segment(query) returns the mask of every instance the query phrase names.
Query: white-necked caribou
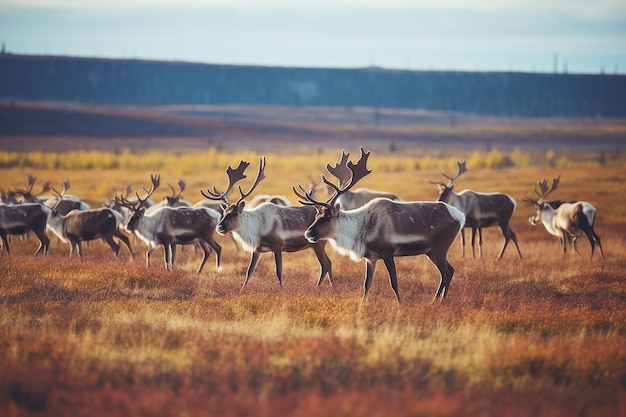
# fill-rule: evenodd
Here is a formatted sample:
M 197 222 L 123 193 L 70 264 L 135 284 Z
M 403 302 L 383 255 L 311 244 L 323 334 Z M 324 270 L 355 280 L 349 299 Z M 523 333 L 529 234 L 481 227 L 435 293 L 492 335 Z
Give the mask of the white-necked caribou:
M 321 271 L 317 283 L 318 287 L 326 274 L 332 286 L 331 262 L 325 251 L 326 242 L 311 243 L 304 237 L 304 233 L 315 217 L 315 209 L 308 206 L 282 206 L 267 202 L 250 209 L 246 207 L 245 200 L 264 177 L 265 157 L 260 159 L 259 171 L 255 182 L 245 194 L 239 186 L 240 198 L 233 204 L 228 203 L 227 196 L 234 185 L 239 181 L 246 178 L 244 172 L 251 163 L 242 161 L 236 169 L 229 166 L 226 171 L 229 181 L 226 191 L 220 193 L 214 186 L 212 190 L 201 191 L 202 195 L 209 200 L 222 201 L 223 209 L 223 215 L 216 229 L 221 236 L 230 232 L 246 251 L 252 253 L 244 281 L 241 290 L 245 287 L 256 267 L 262 253 L 271 251 L 274 255 L 277 279 L 282 287 L 282 252 L 294 252 L 310 248 L 314 250 L 320 264 Z
M 442 202 L 399 202 L 384 198 L 374 199 L 360 208 L 344 211 L 337 202 L 338 198 L 345 193 L 361 179 L 372 172 L 365 167 L 370 153 L 361 149 L 361 157 L 355 165 L 350 161 L 347 165 L 350 174 L 342 173 L 338 178 L 340 186 L 334 184 L 322 176 L 322 180 L 335 191 L 325 202 L 316 200 L 298 184 L 298 189 L 293 189 L 302 204 L 314 206 L 317 212 L 314 220 L 304 233 L 308 241 L 315 244 L 328 240 L 339 253 L 349 256 L 354 262 L 366 258 L 366 265 L 363 296 L 364 301 L 370 288 L 378 260 L 382 259 L 386 265 L 391 286 L 399 303 L 400 301 L 398 282 L 394 257 L 425 254 L 435 265 L 439 271 L 441 278 L 435 297 L 446 298 L 454 271 L 447 259 L 448 250 L 465 221 L 465 215 L 454 207 Z
M 165 206 L 148 213 L 145 204 L 160 182 L 160 176 L 151 176 L 152 188 L 146 191 L 146 196 L 141 199 L 137 193 L 136 200 L 132 201 L 120 196 L 116 198 L 116 202 L 130 210 L 131 216 L 125 227 L 129 232 L 133 232 L 150 247 L 146 254 L 146 265 L 150 268 L 150 257 L 156 248 L 162 246 L 164 250 L 165 267 L 169 270 L 173 269 L 176 257 L 176 245 L 185 245 L 198 243 L 204 252 L 203 258 L 197 273 L 201 272 L 213 248 L 216 253 L 216 269 L 219 270 L 220 266 L 221 246 L 214 240 L 214 233 L 215 227 L 220 218 L 220 214 L 214 210 L 206 208 L 176 207 L 176 208 Z
M 578 237 L 586 234 L 591 246 L 591 258 L 597 245 L 603 260 L 604 256 L 600 238 L 594 230 L 594 226 L 597 210 L 593 205 L 585 201 L 580 201 L 568 203 L 559 201 L 546 201 L 545 198 L 557 188 L 560 182 L 560 175 L 552 180 L 552 184 L 545 178 L 537 182 L 534 191 L 540 198 L 536 199 L 527 194 L 521 200 L 535 206 L 535 214 L 528 219 L 533 226 L 541 222 L 549 233 L 559 238 L 562 244 L 564 257 L 566 254 L 567 244 L 571 242 L 576 252 L 579 253 L 576 243 Z

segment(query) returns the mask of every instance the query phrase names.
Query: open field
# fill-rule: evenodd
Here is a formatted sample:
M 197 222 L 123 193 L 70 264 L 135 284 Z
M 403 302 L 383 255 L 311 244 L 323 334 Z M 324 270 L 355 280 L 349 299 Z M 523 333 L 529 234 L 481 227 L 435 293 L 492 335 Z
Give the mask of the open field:
M 109 248 L 99 241 L 84 247 L 84 259 L 68 259 L 68 246 L 53 242 L 48 257 L 29 257 L 37 245 L 34 240 L 14 242 L 12 255 L 0 257 L 0 407 L 3 415 L 114 415 L 387 416 L 392 415 L 493 416 L 609 416 L 626 415 L 626 211 L 623 200 L 626 171 L 620 163 L 553 168 L 537 165 L 493 169 L 469 167 L 470 171 L 457 181 L 459 188 L 506 192 L 516 198 L 531 190 L 536 180 L 561 174 L 561 185 L 554 198 L 585 199 L 599 208 L 596 230 L 601 237 L 607 260 L 589 259 L 589 243 L 579 241 L 580 255 L 569 253 L 565 261 L 557 242 L 541 227 L 527 224 L 532 209 L 520 202 L 511 222 L 525 258 L 521 261 L 510 247 L 501 261 L 494 261 L 503 241 L 498 230 L 485 230 L 484 260 L 462 259 L 459 238 L 453 245 L 448 259 L 456 269 L 449 296 L 443 303 L 430 302 L 438 284 L 437 270 L 425 257 L 397 258 L 402 306 L 397 306 L 381 262 L 366 303 L 360 303 L 365 265 L 340 257 L 329 248 L 336 283 L 332 288 L 327 281 L 316 289 L 318 265 L 312 250 L 284 256 L 284 286 L 279 288 L 271 255 L 264 256 L 245 290 L 239 293 L 249 256 L 236 250 L 230 239 L 221 238 L 223 272 L 215 272 L 212 256 L 201 275 L 194 274 L 200 259 L 190 247 L 181 252 L 174 272 L 165 272 L 159 250 L 150 269 L 145 268 L 142 244 L 134 244 L 138 255 L 133 261 L 124 247 L 114 260 Z M 111 187 L 147 185 L 151 169 L 44 169 L 25 166 L 1 169 L 2 187 L 22 185 L 28 171 L 55 184 L 68 177 L 72 180 L 72 191 L 97 206 Z M 384 169 L 375 152 L 371 159 L 374 172 L 361 185 L 394 192 L 408 200 L 433 200 L 438 192 L 425 178 L 438 179 L 438 169 Z M 268 153 L 267 177 L 256 192 L 286 194 L 295 203 L 290 186 L 320 172 L 315 164 L 304 173 L 292 161 L 303 156 Z M 183 166 L 162 166 L 162 181 L 174 183 L 181 175 L 187 182 L 186 200 L 199 201 L 198 189 L 225 185 L 224 167 L 215 167 L 207 160 L 207 168 L 188 173 Z M 252 170 L 256 170 L 256 155 L 251 153 Z

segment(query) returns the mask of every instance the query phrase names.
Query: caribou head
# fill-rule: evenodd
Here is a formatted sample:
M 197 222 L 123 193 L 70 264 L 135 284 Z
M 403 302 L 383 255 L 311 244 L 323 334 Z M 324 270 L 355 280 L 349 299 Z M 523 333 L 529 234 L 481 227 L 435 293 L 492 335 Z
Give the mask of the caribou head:
M 312 243 L 333 235 L 337 224 L 336 220 L 340 211 L 340 205 L 336 203 L 338 198 L 349 190 L 360 180 L 372 172 L 366 166 L 370 152 L 367 152 L 360 148 L 361 154 L 359 161 L 355 164 L 348 160 L 349 154 L 343 150 L 341 160 L 333 166 L 327 164 L 327 171 L 338 179 L 339 184 L 335 185 L 322 174 L 322 181 L 334 191 L 326 201 L 317 201 L 313 196 L 313 190 L 307 191 L 298 183 L 297 187 L 292 187 L 294 192 L 298 197 L 301 204 L 315 206 L 317 213 L 314 221 L 306 231 L 304 236 Z
M 467 171 L 466 165 L 466 161 L 461 162 L 457 160 L 457 173 L 453 176 L 448 175 L 442 171 L 439 172 L 443 180 L 444 178 L 447 182 L 443 181 L 439 181 L 427 180 L 432 184 L 434 184 L 438 186 L 440 194 L 439 193 L 438 201 L 449 201 L 449 197 L 454 191 L 454 181 L 460 176 Z
M 547 196 L 555 190 L 556 190 L 560 182 L 560 175 L 552 179 L 551 185 L 546 177 L 536 183 L 534 191 L 539 198 L 535 199 L 528 194 L 522 196 L 521 200 L 529 204 L 534 205 L 536 210 L 533 216 L 529 217 L 529 222 L 533 225 L 535 225 L 542 222 L 542 212 L 549 210 L 555 210 L 545 200 Z
M 226 170 L 229 181 L 227 188 L 224 192 L 220 192 L 216 188 L 204 190 L 200 190 L 201 194 L 206 198 L 210 200 L 222 202 L 223 215 L 221 220 L 217 225 L 216 230 L 219 234 L 224 235 L 230 231 L 237 230 L 241 221 L 240 216 L 243 212 L 245 207 L 245 200 L 254 190 L 259 183 L 265 178 L 264 171 L 266 162 L 265 157 L 259 157 L 259 171 L 255 181 L 248 191 L 244 193 L 240 185 L 238 188 L 240 193 L 240 198 L 234 203 L 230 204 L 227 197 L 236 183 L 246 178 L 244 172 L 251 163 L 240 160 L 239 166 L 234 170 L 230 165 Z

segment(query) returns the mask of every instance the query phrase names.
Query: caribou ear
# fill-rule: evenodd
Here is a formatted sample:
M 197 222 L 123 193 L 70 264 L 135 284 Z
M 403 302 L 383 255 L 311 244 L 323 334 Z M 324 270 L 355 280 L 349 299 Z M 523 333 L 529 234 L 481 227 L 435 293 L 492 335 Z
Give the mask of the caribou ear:
M 336 203 L 333 208 L 334 208 L 335 211 L 338 212 L 340 211 L 341 207 L 340 203 Z
M 239 202 L 237 206 L 239 211 L 242 211 L 244 209 L 245 205 L 245 201 L 243 200 Z

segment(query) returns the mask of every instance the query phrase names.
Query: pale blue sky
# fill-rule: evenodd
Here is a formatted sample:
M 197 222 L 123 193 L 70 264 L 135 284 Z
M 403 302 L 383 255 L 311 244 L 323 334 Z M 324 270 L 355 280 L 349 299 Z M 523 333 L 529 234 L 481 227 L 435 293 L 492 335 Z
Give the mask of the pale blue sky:
M 207 0 L 109 0 L 105 1 L 75 0 L 0 0 L 0 42 L 4 42 L 7 51 L 17 53 L 191 61 L 205 63 L 354 68 L 374 65 L 387 68 L 425 70 L 502 70 L 552 72 L 556 64 L 559 71 L 594 73 L 626 73 L 626 0 L 432 0 Z

